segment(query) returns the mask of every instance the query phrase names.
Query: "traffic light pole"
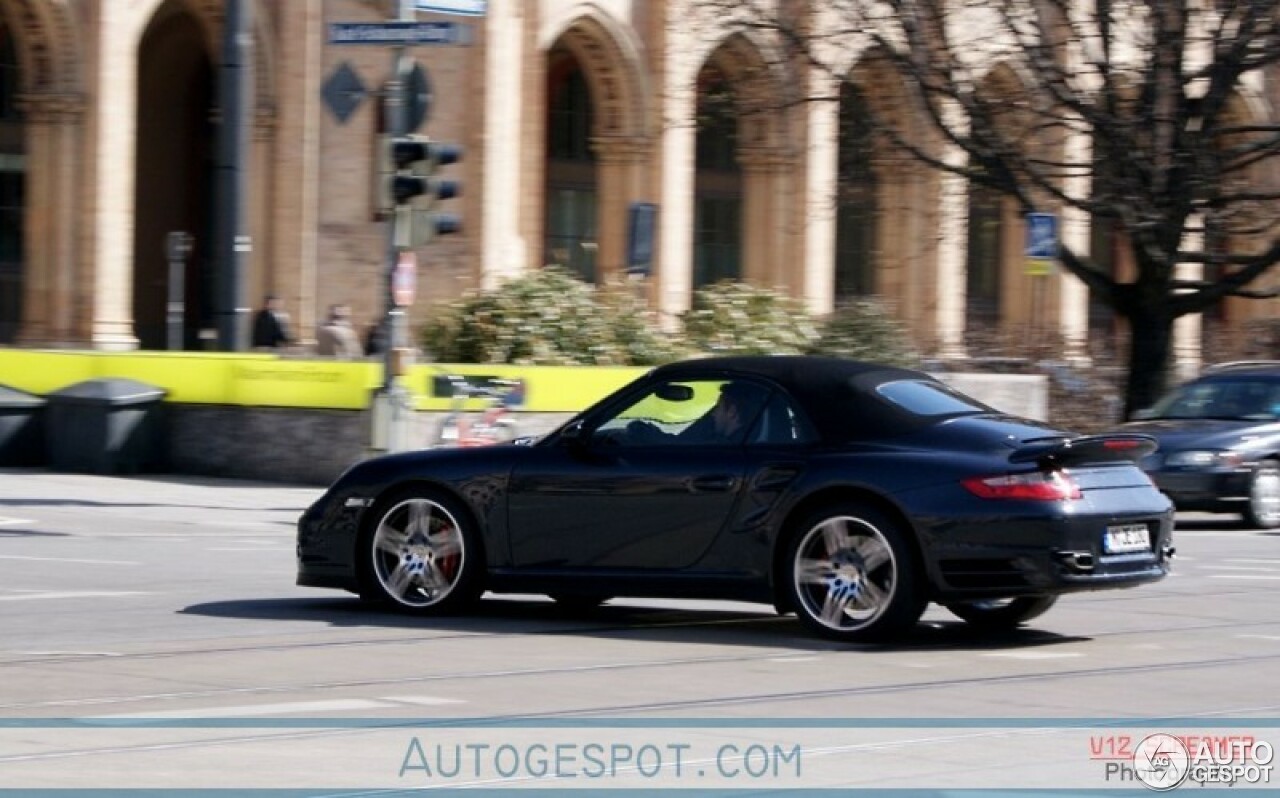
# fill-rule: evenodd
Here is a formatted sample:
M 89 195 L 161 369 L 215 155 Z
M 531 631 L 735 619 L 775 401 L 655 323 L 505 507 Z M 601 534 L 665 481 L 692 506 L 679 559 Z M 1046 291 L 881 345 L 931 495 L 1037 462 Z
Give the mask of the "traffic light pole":
M 374 397 L 372 419 L 372 449 L 394 452 L 405 448 L 410 410 L 411 395 L 397 379 L 398 359 L 404 354 L 398 350 L 404 345 L 403 314 L 394 302 L 393 287 L 394 274 L 399 255 L 397 243 L 396 216 L 394 209 L 386 224 L 386 240 L 382 287 L 383 327 L 385 334 L 385 345 L 383 353 L 383 381 Z M 405 104 L 405 46 L 392 46 L 391 71 L 383 94 L 384 135 L 393 141 L 406 133 Z M 392 21 L 406 21 L 415 19 L 412 0 L 391 0 L 397 10 Z
M 253 88 L 251 1 L 247 0 L 228 0 L 223 43 L 223 62 L 220 68 L 220 118 L 216 226 L 217 261 L 219 265 L 216 308 L 218 336 L 221 348 L 228 351 L 247 349 L 247 328 L 250 309 L 245 298 L 245 275 L 252 246 L 248 220 L 248 165 Z

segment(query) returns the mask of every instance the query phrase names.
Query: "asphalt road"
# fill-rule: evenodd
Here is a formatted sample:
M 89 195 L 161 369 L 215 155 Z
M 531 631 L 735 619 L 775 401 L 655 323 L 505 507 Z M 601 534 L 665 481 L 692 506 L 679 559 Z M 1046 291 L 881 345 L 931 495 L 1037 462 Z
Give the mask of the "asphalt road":
M 343 593 L 294 587 L 293 522 L 319 490 L 210 480 L 110 478 L 0 470 L 0 792 L 47 788 L 294 788 L 301 794 L 379 794 L 443 787 L 721 790 L 841 787 L 876 794 L 886 788 L 1143 789 L 1133 770 L 1139 742 L 1164 731 L 1181 741 L 1193 769 L 1206 739 L 1226 769 L 1239 766 L 1236 789 L 1280 787 L 1266 753 L 1280 738 L 1280 534 L 1240 530 L 1228 516 L 1181 516 L 1176 574 L 1156 586 L 1067 597 L 1025 631 L 995 636 L 974 634 L 940 608 L 931 608 L 916 632 L 890 646 L 840 646 L 808 636 L 795 620 L 751 604 L 625 600 L 584 615 L 567 615 L 542 597 L 487 598 L 469 618 L 418 619 L 370 610 Z

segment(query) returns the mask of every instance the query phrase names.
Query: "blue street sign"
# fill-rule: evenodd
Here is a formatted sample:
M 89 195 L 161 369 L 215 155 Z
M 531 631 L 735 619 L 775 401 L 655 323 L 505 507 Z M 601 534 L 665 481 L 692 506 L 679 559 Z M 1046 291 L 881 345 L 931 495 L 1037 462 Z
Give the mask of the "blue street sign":
M 485 16 L 487 9 L 487 0 L 415 0 L 414 7 L 416 11 L 422 12 L 471 16 Z
M 1044 213 L 1028 213 L 1026 217 L 1026 239 L 1025 254 L 1027 258 L 1035 260 L 1052 260 L 1057 258 L 1058 252 L 1058 219 L 1054 214 Z
M 331 23 L 328 27 L 328 42 L 335 45 L 402 45 L 407 46 L 430 45 L 468 45 L 472 43 L 472 33 L 470 25 L 451 22 L 389 22 L 351 22 Z

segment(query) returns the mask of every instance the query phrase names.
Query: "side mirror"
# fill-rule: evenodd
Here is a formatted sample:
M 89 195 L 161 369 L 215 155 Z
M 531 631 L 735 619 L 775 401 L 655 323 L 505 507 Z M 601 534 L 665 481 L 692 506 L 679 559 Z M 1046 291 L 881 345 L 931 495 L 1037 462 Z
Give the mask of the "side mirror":
M 582 446 L 586 441 L 586 436 L 584 432 L 584 425 L 583 420 L 579 419 L 571 422 L 560 431 L 559 436 L 559 440 L 567 445 L 576 446 Z

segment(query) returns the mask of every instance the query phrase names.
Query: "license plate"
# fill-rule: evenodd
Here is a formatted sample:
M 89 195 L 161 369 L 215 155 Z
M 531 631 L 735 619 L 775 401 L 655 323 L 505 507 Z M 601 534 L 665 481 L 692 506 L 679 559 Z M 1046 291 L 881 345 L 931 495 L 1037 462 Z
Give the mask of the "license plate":
M 1107 526 L 1103 541 L 1103 547 L 1104 553 L 1115 554 L 1150 551 L 1151 547 L 1149 528 L 1143 524 Z

